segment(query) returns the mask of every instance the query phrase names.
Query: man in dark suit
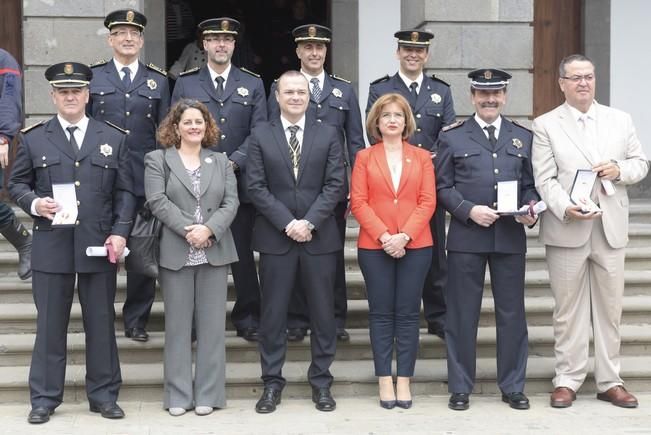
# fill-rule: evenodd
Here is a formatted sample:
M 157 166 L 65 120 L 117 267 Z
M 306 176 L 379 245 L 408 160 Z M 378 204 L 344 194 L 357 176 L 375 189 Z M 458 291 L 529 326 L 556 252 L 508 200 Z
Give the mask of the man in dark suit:
M 526 237 L 523 225 L 534 225 L 537 218 L 528 207 L 529 214 L 512 216 L 499 214 L 498 195 L 511 196 L 514 209 L 539 200 L 534 184 L 531 161 L 532 132 L 503 117 L 500 113 L 506 101 L 506 87 L 511 76 L 506 72 L 495 69 L 480 69 L 470 73 L 472 102 L 476 111 L 474 115 L 445 129 L 439 137 L 436 169 L 438 198 L 452 216 L 447 243 L 449 273 L 446 291 L 447 313 L 445 332 L 447 348 L 449 407 L 454 410 L 464 410 L 469 408 L 469 396 L 474 386 L 476 362 L 476 341 L 487 262 L 490 270 L 497 329 L 497 381 L 502 394 L 502 400 L 515 409 L 529 409 L 529 401 L 523 393 L 528 352 L 528 339 L 524 303 L 524 289 Z
M 55 117 L 23 131 L 21 143 L 9 183 L 10 196 L 25 212 L 33 216 L 32 290 L 37 310 L 37 329 L 29 377 L 32 410 L 27 418 L 30 423 L 45 423 L 63 399 L 66 364 L 67 331 L 76 280 L 86 337 L 86 389 L 91 411 L 100 413 L 104 418 L 123 418 L 124 412 L 116 403 L 121 381 L 114 326 L 114 306 L 117 265 L 106 257 L 88 256 L 85 251 L 89 247 L 104 246 L 118 258 L 122 255 L 135 210 L 135 202 L 131 190 L 133 184 L 124 134 L 111 126 L 87 117 L 84 112 L 89 96 L 88 85 L 92 76 L 91 69 L 82 64 L 68 62 L 52 65 L 44 74 L 52 86 L 51 96 L 57 110 Z M 56 197 L 54 187 L 67 189 L 67 197 Z M 59 219 L 70 219 L 70 225 L 57 225 Z
M 296 52 L 301 64 L 301 72 L 310 84 L 310 99 L 308 109 L 308 116 L 316 118 L 317 122 L 323 122 L 336 128 L 339 136 L 339 143 L 347 146 L 342 151 L 345 166 L 353 167 L 356 152 L 364 148 L 363 131 L 358 99 L 350 82 L 335 75 L 327 75 L 324 69 L 328 44 L 331 40 L 331 29 L 313 23 L 294 28 L 292 34 L 297 45 Z M 337 270 L 335 280 L 335 316 L 337 324 L 337 338 L 345 342 L 350 338 L 345 328 L 347 309 L 347 293 L 345 279 L 345 270 L 344 253 L 343 249 L 337 253 Z M 309 324 L 309 320 L 303 291 L 298 287 L 294 292 L 289 308 L 288 323 L 288 341 L 299 341 L 303 339 Z M 336 206 L 335 213 L 340 236 L 343 245 L 345 238 L 348 189 L 348 181 L 346 177 L 344 188 L 344 199 Z M 279 116 L 279 107 L 275 96 L 276 84 L 273 83 L 267 103 L 269 119 L 273 120 Z
M 129 151 L 129 158 L 134 181 L 133 192 L 136 196 L 136 210 L 140 209 L 145 202 L 144 185 L 144 155 L 156 148 L 156 131 L 169 109 L 170 97 L 167 77 L 164 72 L 152 64 L 145 65 L 138 59 L 144 41 L 143 32 L 147 21 L 144 15 L 134 10 L 127 9 L 111 12 L 106 16 L 104 24 L 109 30 L 108 42 L 113 51 L 113 59 L 100 61 L 92 65 L 93 75 L 90 85 L 90 98 L 86 112 L 95 119 L 101 121 L 108 121 L 126 131 L 126 141 Z M 127 294 L 123 309 L 123 317 L 126 336 L 136 341 L 148 341 L 148 334 L 146 328 L 155 296 L 156 280 L 147 276 L 133 272 L 127 272 Z
M 418 30 L 402 30 L 393 35 L 399 40 L 396 56 L 400 64 L 398 72 L 391 77 L 387 75 L 371 83 L 368 96 L 367 113 L 379 96 L 389 93 L 398 93 L 404 96 L 409 102 L 416 121 L 416 132 L 407 140 L 410 144 L 430 150 L 435 156 L 437 152 L 436 140 L 443 126 L 452 124 L 455 120 L 455 113 L 449 85 L 433 75 L 429 78 L 423 72 L 429 56 L 430 40 L 435 36 L 430 32 Z M 425 319 L 428 324 L 428 332 L 443 339 L 446 309 L 444 294 L 447 272 L 447 263 L 445 249 L 445 211 L 440 203 L 429 225 L 434 239 L 432 264 L 424 285 L 422 298 Z M 378 138 L 368 138 L 373 144 Z
M 264 86 L 259 76 L 243 68 L 236 67 L 231 61 L 240 25 L 238 21 L 227 17 L 204 20 L 198 26 L 208 61 L 207 65 L 181 73 L 173 91 L 172 104 L 182 98 L 196 99 L 206 105 L 215 119 L 221 133 L 220 140 L 215 149 L 227 155 L 238 178 L 238 192 L 240 204 L 236 217 L 232 224 L 231 229 L 236 245 L 239 261 L 231 265 L 236 292 L 236 301 L 230 318 L 237 330 L 237 335 L 249 341 L 257 341 L 260 310 L 260 290 L 253 253 L 251 249 L 251 235 L 255 211 L 249 199 L 245 185 L 246 162 L 247 156 L 245 141 L 253 128 L 267 119 Z
M 343 197 L 344 171 L 340 144 L 335 128 L 305 117 L 309 99 L 308 81 L 298 71 L 288 71 L 280 77 L 276 92 L 281 116 L 254 129 L 249 140 L 249 156 L 247 182 L 250 197 L 257 211 L 253 233 L 253 249 L 260 251 L 260 272 L 262 287 L 262 303 L 259 344 L 264 391 L 256 406 L 257 413 L 269 413 L 275 411 L 285 384 L 282 372 L 287 347 L 286 334 L 287 309 L 293 288 L 299 278 L 307 299 L 310 317 L 312 360 L 307 377 L 312 387 L 312 399 L 319 411 L 332 411 L 337 406 L 329 390 L 333 379 L 329 369 L 335 355 L 336 345 L 336 326 L 334 318 L 334 288 L 336 264 L 336 252 L 343 249 L 333 210 Z

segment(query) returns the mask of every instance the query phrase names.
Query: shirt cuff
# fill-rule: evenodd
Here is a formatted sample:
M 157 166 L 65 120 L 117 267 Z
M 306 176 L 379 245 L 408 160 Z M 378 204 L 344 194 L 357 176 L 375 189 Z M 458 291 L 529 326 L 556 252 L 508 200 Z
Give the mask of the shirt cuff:
M 37 198 L 33 200 L 30 207 L 30 213 L 35 216 L 40 216 L 36 209 L 36 202 L 41 198 Z

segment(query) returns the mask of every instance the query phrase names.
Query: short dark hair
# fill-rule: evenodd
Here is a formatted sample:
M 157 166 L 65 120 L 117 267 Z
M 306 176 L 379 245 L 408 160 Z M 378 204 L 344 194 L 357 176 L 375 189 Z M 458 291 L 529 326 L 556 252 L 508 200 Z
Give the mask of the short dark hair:
M 202 143 L 202 147 L 205 148 L 216 146 L 219 139 L 219 130 L 213 117 L 206 106 L 197 100 L 189 99 L 181 99 L 172 107 L 167 115 L 163 120 L 157 132 L 157 141 L 165 148 L 170 148 L 173 146 L 179 149 L 181 140 L 176 131 L 179 122 L 184 112 L 189 109 L 196 109 L 201 112 L 206 125 L 206 129 Z
M 594 64 L 591 59 L 584 55 L 580 54 L 573 54 L 568 56 L 567 56 L 562 59 L 559 65 L 559 77 L 564 77 L 566 74 L 565 66 L 569 64 L 576 61 L 581 62 L 590 62 L 594 67 Z

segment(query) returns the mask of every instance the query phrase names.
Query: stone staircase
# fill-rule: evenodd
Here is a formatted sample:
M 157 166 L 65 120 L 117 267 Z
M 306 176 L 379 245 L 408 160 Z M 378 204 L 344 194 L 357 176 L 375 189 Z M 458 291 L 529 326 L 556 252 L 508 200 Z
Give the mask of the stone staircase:
M 626 287 L 623 308 L 622 349 L 622 376 L 632 391 L 651 392 L 651 200 L 634 200 L 631 206 L 630 241 L 626 254 Z M 30 282 L 21 281 L 15 273 L 17 255 L 11 246 L 0 236 L 0 402 L 28 402 L 29 396 L 27 381 L 35 328 L 36 310 L 33 303 Z M 352 340 L 338 345 L 336 361 L 331 369 L 335 378 L 333 390 L 337 396 L 375 395 L 377 390 L 368 333 L 367 308 L 364 282 L 357 266 L 355 244 L 358 230 L 352 217 L 349 223 L 345 250 L 349 296 L 348 328 Z M 537 227 L 527 233 L 529 246 L 526 280 L 526 304 L 529 329 L 529 359 L 526 391 L 530 393 L 550 391 L 553 366 L 552 298 L 545 264 L 544 249 L 537 240 Z M 149 329 L 151 337 L 147 343 L 133 342 L 123 336 L 121 309 L 125 296 L 126 279 L 122 272 L 118 278 L 118 289 L 115 306 L 117 317 L 116 325 L 123 380 L 121 400 L 162 401 L 163 304 L 159 293 L 153 307 Z M 259 357 L 256 346 L 237 337 L 229 322 L 226 333 L 227 377 L 227 397 L 256 399 L 261 390 Z M 420 348 L 413 385 L 414 394 L 447 394 L 445 351 L 445 343 L 421 329 Z M 494 305 L 489 286 L 491 278 L 487 275 L 477 343 L 477 392 L 497 393 L 496 379 Z M 85 401 L 84 380 L 84 336 L 81 324 L 81 309 L 74 303 L 68 335 L 68 362 L 65 397 L 67 401 Z M 290 343 L 284 373 L 289 382 L 284 395 L 306 397 L 310 391 L 306 376 L 310 356 L 309 339 L 301 343 Z M 231 281 L 227 310 L 231 311 L 234 294 Z M 594 382 L 589 378 L 582 391 L 594 391 Z M 16 212 L 30 227 L 29 219 L 22 211 Z

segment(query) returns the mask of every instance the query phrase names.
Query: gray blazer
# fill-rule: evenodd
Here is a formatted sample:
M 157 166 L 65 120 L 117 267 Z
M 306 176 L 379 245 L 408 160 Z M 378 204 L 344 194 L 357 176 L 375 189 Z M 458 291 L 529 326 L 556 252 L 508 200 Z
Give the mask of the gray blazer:
M 151 211 L 163 224 L 160 242 L 160 266 L 173 270 L 178 270 L 185 266 L 189 245 L 185 238 L 185 227 L 194 223 L 194 213 L 196 206 L 196 199 L 193 193 L 190 179 L 183 164 L 176 148 L 170 148 L 166 150 L 159 149 L 145 155 L 145 175 L 144 180 L 147 203 Z M 216 266 L 225 265 L 238 261 L 235 245 L 231 234 L 230 227 L 239 206 L 236 177 L 225 155 L 202 148 L 200 156 L 201 162 L 201 194 L 200 198 L 201 210 L 205 225 L 211 229 L 216 240 L 211 247 L 205 250 L 209 264 Z M 169 179 L 165 181 L 165 164 L 167 164 Z

